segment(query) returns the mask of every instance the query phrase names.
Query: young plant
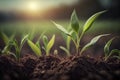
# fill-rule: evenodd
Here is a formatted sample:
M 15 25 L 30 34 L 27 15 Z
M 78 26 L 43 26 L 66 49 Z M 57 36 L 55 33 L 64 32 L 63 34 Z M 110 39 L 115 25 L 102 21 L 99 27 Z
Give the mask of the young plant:
M 13 55 L 16 59 L 17 60 L 21 59 L 20 58 L 20 56 L 21 50 L 28 36 L 28 35 L 23 36 L 20 42 L 20 45 L 18 42 L 15 38 L 15 34 L 16 36 L 15 32 L 11 37 L 9 37 L 5 34 L 2 32 L 0 32 L 0 36 L 1 36 L 5 44 L 5 46 L 3 50 L 2 51 L 3 54 L 9 54 Z M 11 50 L 12 46 L 15 50 L 15 53 L 11 52 Z
M 15 50 L 16 60 L 18 60 L 19 62 L 20 56 L 20 55 L 22 48 L 28 37 L 28 35 L 24 35 L 21 37 L 20 44 L 15 38 L 13 41 L 13 46 Z
M 105 12 L 107 11 L 102 11 L 97 13 L 93 15 L 87 20 L 82 29 L 82 30 L 80 30 L 81 28 L 80 27 L 78 18 L 76 13 L 75 10 L 74 10 L 71 16 L 71 23 L 70 21 L 71 26 L 71 30 L 69 31 L 67 30 L 62 26 L 54 22 L 53 22 L 56 27 L 60 30 L 66 34 L 68 35 L 66 36 L 69 36 L 74 43 L 76 49 L 76 53 L 79 55 L 79 54 L 82 55 L 83 51 L 84 51 L 89 47 L 96 43 L 99 39 L 100 38 L 103 36 L 106 36 L 106 34 L 100 35 L 94 38 L 93 37 L 93 41 L 92 39 L 91 42 L 86 45 L 84 46 L 86 47 L 82 47 L 84 48 L 80 51 L 81 44 L 80 46 L 81 40 L 83 36 L 91 27 L 93 23 L 99 16 Z M 66 49 L 62 47 L 63 50 L 67 52 L 67 49 Z
M 11 53 L 11 48 L 13 45 L 13 40 L 15 36 L 15 34 L 11 35 L 13 36 L 8 37 L 4 32 L 0 31 L 0 36 L 4 42 L 5 44 L 5 46 L 1 51 L 2 54 L 11 54 L 12 52 Z M 12 53 L 12 55 L 13 55 L 13 54 Z
M 54 34 L 50 40 L 49 42 L 47 36 L 44 35 L 43 38 L 43 42 L 44 46 L 42 47 L 45 51 L 46 52 L 46 56 L 49 56 L 51 48 L 53 47 L 55 40 L 55 36 Z
M 66 46 L 67 47 L 61 46 L 60 47 L 61 50 L 62 48 L 63 52 L 64 50 L 67 55 L 68 56 L 72 55 L 70 53 L 70 49 L 71 37 L 69 36 L 65 36 Z
M 30 37 L 30 40 L 29 38 L 27 42 L 29 46 L 32 50 L 38 57 L 43 55 L 42 54 L 40 43 L 40 40 L 44 33 L 44 31 L 40 36 L 36 42 L 37 43 L 33 43 Z M 33 34 L 33 33 L 32 32 L 32 34 Z M 31 36 L 31 35 L 30 34 L 30 36 Z M 33 37 L 32 38 L 33 40 Z
M 113 38 L 109 40 L 104 47 L 104 52 L 105 54 L 104 59 L 105 61 L 109 59 L 108 58 L 112 55 L 116 53 L 119 55 L 117 56 L 118 55 L 113 56 L 119 59 L 120 59 L 120 50 L 116 49 L 114 49 L 110 51 L 110 46 L 112 42 L 115 38 Z

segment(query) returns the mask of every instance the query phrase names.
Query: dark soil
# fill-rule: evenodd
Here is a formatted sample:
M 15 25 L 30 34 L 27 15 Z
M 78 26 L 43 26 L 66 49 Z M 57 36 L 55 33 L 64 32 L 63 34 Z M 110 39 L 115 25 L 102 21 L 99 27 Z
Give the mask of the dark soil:
M 83 56 L 83 57 L 75 56 L 65 57 L 67 58 L 62 58 L 55 56 L 44 56 L 39 58 L 32 55 L 27 55 L 22 58 L 21 59 L 19 62 L 15 61 L 14 59 L 9 56 L 3 55 L 1 55 L 0 58 L 0 80 L 120 80 L 120 60 L 114 58 L 107 61 L 106 62 L 101 59 L 101 58 L 97 60 L 93 58 Z

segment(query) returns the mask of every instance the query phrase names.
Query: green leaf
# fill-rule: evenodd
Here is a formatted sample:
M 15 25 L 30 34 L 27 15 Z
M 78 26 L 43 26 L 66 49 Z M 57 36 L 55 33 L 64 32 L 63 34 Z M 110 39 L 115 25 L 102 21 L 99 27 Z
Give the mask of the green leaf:
M 38 40 L 35 44 L 38 48 L 40 48 L 40 44 Z
M 48 56 L 51 48 L 52 48 L 53 45 L 55 41 L 55 35 L 53 35 L 51 39 L 48 43 L 46 47 L 46 55 Z
M 87 44 L 83 47 L 80 53 L 80 55 L 86 50 L 90 47 L 94 45 L 101 37 L 109 35 L 110 34 L 101 34 L 103 35 L 99 35 L 95 37 Z
M 41 50 L 30 40 L 28 40 L 28 44 L 37 56 L 41 56 Z
M 29 35 L 25 35 L 22 39 L 20 44 L 21 46 L 22 47 L 26 40 L 27 40 L 28 36 Z
M 46 48 L 48 43 L 48 39 L 47 36 L 44 35 L 43 38 L 43 42 L 46 50 Z
M 70 35 L 69 34 L 69 32 L 62 26 L 52 21 L 55 26 L 60 30 L 66 34 Z
M 113 38 L 109 40 L 104 47 L 104 50 L 105 56 L 108 56 L 110 52 L 110 50 L 109 49 L 112 42 L 114 38 Z
M 35 44 L 35 45 L 41 49 L 40 44 L 40 40 L 43 36 L 45 32 L 45 30 L 39 37 Z
M 116 49 L 114 49 L 110 52 L 109 56 L 111 56 L 111 55 L 116 53 L 119 54 L 120 54 L 120 50 Z
M 42 32 L 38 39 L 36 43 L 38 43 L 43 36 L 44 36 L 45 32 L 46 31 Z
M 0 32 L 0 35 L 6 45 L 8 44 L 9 40 L 8 36 L 2 32 Z
M 103 11 L 97 13 L 93 15 L 88 19 L 83 27 L 83 32 L 86 32 L 88 29 L 89 31 L 89 29 L 92 25 L 95 20 L 102 14 L 106 12 L 106 11 L 107 10 Z
M 75 10 L 74 10 L 71 16 L 71 26 L 73 30 L 77 33 L 79 32 L 79 21 Z
M 60 50 L 61 48 L 64 52 L 65 50 L 65 53 L 68 55 L 66 56 L 70 56 L 70 54 L 69 50 L 62 46 L 60 46 Z

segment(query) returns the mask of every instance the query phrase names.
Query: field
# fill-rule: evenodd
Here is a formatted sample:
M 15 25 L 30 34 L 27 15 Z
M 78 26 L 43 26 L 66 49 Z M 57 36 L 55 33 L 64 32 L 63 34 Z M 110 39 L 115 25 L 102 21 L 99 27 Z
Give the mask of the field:
M 94 23 L 90 29 L 85 35 L 81 41 L 81 46 L 79 47 L 83 47 L 85 44 L 89 43 L 92 38 L 100 34 L 112 34 L 109 36 L 104 36 L 104 38 L 100 39 L 95 45 L 86 51 L 85 51 L 83 55 L 78 55 L 76 52 L 75 46 L 72 41 L 70 45 L 70 50 L 71 54 L 70 56 L 66 56 L 65 52 L 58 47 L 61 46 L 66 46 L 63 37 L 62 37 L 60 32 L 51 21 L 24 21 L 10 22 L 6 22 L 0 23 L 0 30 L 4 29 L 5 34 L 9 35 L 14 32 L 16 31 L 18 33 L 14 38 L 16 38 L 15 47 L 11 47 L 10 51 L 14 52 L 10 54 L 5 54 L 8 52 L 0 52 L 0 80 L 120 80 L 120 62 L 119 58 L 113 57 L 110 56 L 106 61 L 104 55 L 105 55 L 103 47 L 104 47 L 105 43 L 113 37 L 118 36 L 119 38 L 120 34 L 120 26 L 119 21 L 104 21 L 106 20 L 100 21 L 99 20 Z M 20 33 L 28 33 L 29 31 L 33 31 L 38 32 L 38 35 L 35 35 L 34 37 L 33 43 L 35 43 L 35 42 L 38 37 L 42 32 L 46 31 L 46 33 L 44 33 L 48 36 L 49 40 L 54 33 L 56 35 L 55 39 L 55 43 L 51 49 L 50 53 L 47 57 L 45 50 L 42 50 L 42 56 L 35 55 L 35 53 L 30 47 L 28 43 L 28 39 L 26 39 L 24 46 L 20 47 L 18 46 L 22 44 L 22 39 L 18 36 L 22 36 L 18 34 Z M 120 49 L 119 41 L 120 39 L 118 38 L 114 40 L 113 39 L 112 48 L 110 45 L 110 50 L 115 49 Z M 62 25 L 66 28 L 70 28 L 69 21 L 54 21 L 57 23 Z M 0 38 L 0 50 L 4 49 L 6 50 L 10 48 L 4 48 L 5 43 L 4 45 L 2 38 Z M 44 42 L 42 40 L 38 40 L 40 41 L 39 43 L 41 47 L 43 47 Z M 85 21 L 80 21 L 80 23 L 81 29 L 84 24 Z M 59 50 L 57 51 L 59 52 L 54 52 L 55 49 Z M 35 50 L 35 46 L 32 45 L 32 46 Z M 38 50 L 43 48 L 38 47 Z M 25 39 L 26 38 L 23 38 L 23 43 Z M 20 50 L 20 52 L 16 52 Z
M 33 27 L 40 32 L 47 31 L 51 34 L 55 34 L 59 32 L 51 21 L 17 21 L 15 22 L 6 22 L 0 23 L 0 28 L 7 28 L 5 29 L 9 31 L 12 30 L 19 30 L 17 31 L 22 30 L 28 30 L 32 28 L 33 30 Z M 110 21 L 106 20 L 99 20 L 95 22 L 92 27 L 88 32 L 89 33 L 114 33 L 112 34 L 116 33 L 119 33 L 120 31 L 120 21 L 112 21 L 108 20 Z M 56 21 L 55 22 L 60 24 L 64 26 L 65 28 L 69 27 L 69 21 L 65 20 L 67 21 L 61 20 L 62 21 L 58 20 Z M 81 27 L 83 26 L 85 21 L 80 21 L 80 25 Z

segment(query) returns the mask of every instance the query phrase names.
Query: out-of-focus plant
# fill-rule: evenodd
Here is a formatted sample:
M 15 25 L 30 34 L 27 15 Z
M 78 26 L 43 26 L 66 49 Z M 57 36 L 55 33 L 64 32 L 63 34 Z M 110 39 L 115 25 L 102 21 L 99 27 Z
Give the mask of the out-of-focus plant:
M 50 55 L 50 51 L 54 44 L 55 40 L 55 36 L 54 34 L 50 40 L 48 40 L 47 36 L 44 35 L 43 38 L 43 42 L 44 46 L 42 47 L 45 51 L 46 52 L 46 56 L 49 56 Z
M 71 40 L 70 36 L 66 36 L 65 40 L 66 42 L 66 47 L 62 46 L 60 46 L 60 50 L 61 48 L 64 52 L 65 50 L 65 52 L 67 55 L 68 56 L 72 55 L 70 53 L 70 46 Z
M 86 45 L 81 49 L 80 50 L 81 47 L 80 42 L 81 44 L 81 40 L 83 36 L 91 27 L 94 21 L 102 14 L 106 12 L 106 11 L 107 10 L 96 13 L 89 18 L 86 22 L 82 28 L 82 30 L 80 27 L 78 18 L 76 13 L 75 10 L 74 10 L 71 16 L 71 21 L 70 22 L 71 26 L 71 30 L 69 31 L 67 30 L 62 26 L 54 22 L 53 22 L 56 27 L 60 30 L 66 34 L 67 34 L 68 37 L 69 35 L 69 39 L 68 43 L 65 43 L 70 45 L 70 41 L 69 43 L 70 39 L 74 42 L 74 43 L 76 50 L 76 52 L 79 56 L 79 54 L 82 55 L 82 54 L 85 50 L 93 45 L 103 36 L 107 36 L 109 34 L 105 34 L 97 36 L 91 40 L 91 42 Z M 69 52 L 70 50 L 69 49 L 71 48 L 59 47 L 62 49 L 68 54 L 71 52 Z
M 13 40 L 15 36 L 15 34 L 11 35 L 13 36 L 8 37 L 4 32 L 0 31 L 0 36 L 4 42 L 5 46 L 1 51 L 2 54 L 9 54 L 13 52 L 11 52 L 11 48 L 13 45 Z
M 23 48 L 23 46 L 27 40 L 28 37 L 28 33 L 27 35 L 23 35 L 20 40 L 20 44 L 18 41 L 19 40 L 14 39 L 13 42 L 13 46 L 15 50 L 16 59 L 19 61 L 22 48 Z
M 40 40 L 44 34 L 46 32 L 43 32 L 39 37 L 37 41 L 36 42 L 35 44 L 31 39 L 30 37 L 27 42 L 29 46 L 32 50 L 38 57 L 43 55 L 42 54 L 40 43 Z M 34 38 L 32 35 L 32 40 Z M 31 36 L 31 34 L 28 35 Z M 32 34 L 34 34 L 33 32 Z
M 19 44 L 18 40 L 15 39 L 15 37 L 16 33 L 15 33 L 10 37 L 9 37 L 5 34 L 2 32 L 0 32 L 0 35 L 3 40 L 5 44 L 5 46 L 3 50 L 2 51 L 3 54 L 9 54 L 13 55 L 16 59 L 17 60 L 19 61 L 20 57 L 20 55 L 22 48 L 24 44 L 27 39 L 28 35 L 26 35 L 22 36 L 21 41 L 20 39 L 20 44 Z M 14 54 L 11 50 L 11 48 L 14 48 L 15 49 L 15 53 Z
M 106 43 L 106 45 L 104 47 L 104 52 L 105 54 L 104 59 L 105 61 L 109 59 L 108 58 L 112 55 L 117 53 L 117 55 L 112 56 L 115 57 L 119 59 L 120 59 L 120 50 L 118 49 L 112 49 L 110 52 L 110 47 L 112 42 L 115 38 L 115 37 L 111 39 Z

